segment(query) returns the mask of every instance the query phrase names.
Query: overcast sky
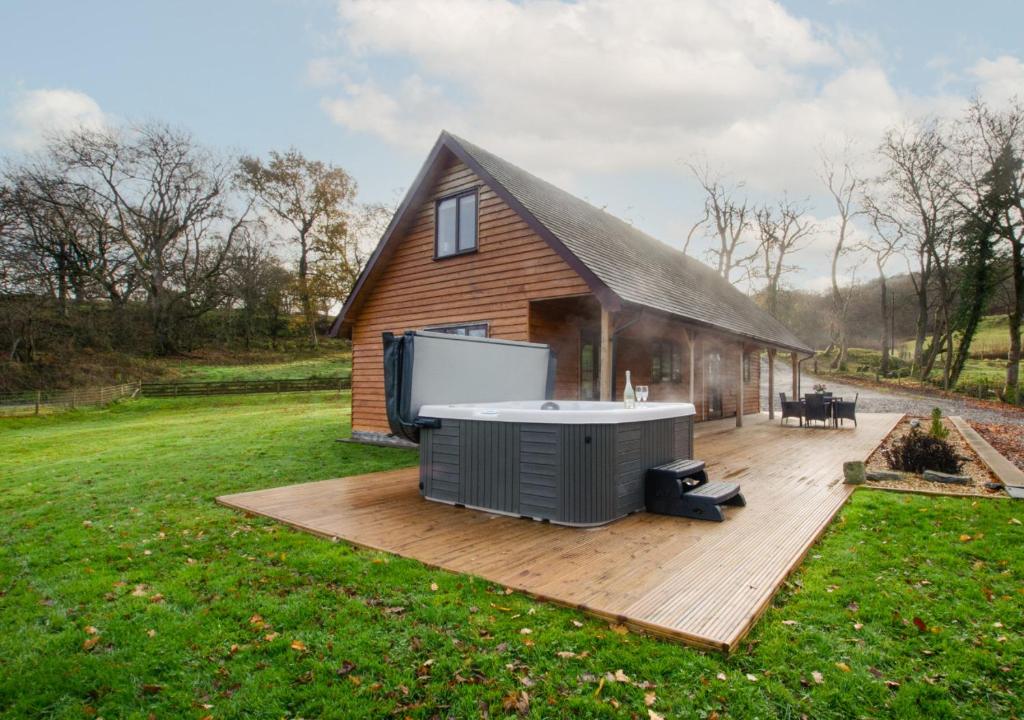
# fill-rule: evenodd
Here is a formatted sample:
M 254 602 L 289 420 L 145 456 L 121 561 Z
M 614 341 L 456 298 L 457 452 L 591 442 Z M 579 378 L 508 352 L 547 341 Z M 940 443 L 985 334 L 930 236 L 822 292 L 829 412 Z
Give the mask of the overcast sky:
M 204 144 L 255 153 L 295 146 L 308 155 L 340 164 L 357 178 L 363 199 L 397 202 L 441 129 L 449 129 L 616 214 L 669 243 L 677 243 L 700 214 L 703 200 L 686 164 L 704 161 L 739 182 L 755 202 L 782 196 L 807 197 L 823 230 L 797 260 L 805 269 L 789 279 L 794 287 L 823 288 L 833 213 L 817 178 L 819 149 L 853 145 L 865 173 L 871 172 L 869 155 L 886 127 L 925 115 L 956 115 L 975 93 L 997 104 L 1014 94 L 1024 97 L 1024 2 L 824 0 L 723 2 L 714 0 L 582 0 L 578 2 L 485 0 L 322 1 L 314 0 L 140 0 L 136 2 L 3 0 L 0 14 L 0 153 L 11 154 L 34 149 L 47 129 L 158 118 L 191 129 Z

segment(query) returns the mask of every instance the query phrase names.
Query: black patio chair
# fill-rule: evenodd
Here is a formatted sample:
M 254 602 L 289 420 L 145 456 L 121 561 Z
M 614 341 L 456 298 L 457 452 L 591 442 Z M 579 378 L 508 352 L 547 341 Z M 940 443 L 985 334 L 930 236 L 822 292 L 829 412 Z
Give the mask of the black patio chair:
M 780 407 L 782 415 L 780 424 L 783 424 L 789 417 L 797 417 L 802 427 L 803 424 L 803 405 L 799 400 L 791 401 L 786 401 L 786 396 L 784 392 L 780 392 Z
M 829 419 L 829 408 L 822 394 L 806 394 L 804 402 L 804 417 L 809 424 L 813 421 L 820 421 L 827 426 Z
M 853 401 L 837 401 L 833 403 L 833 409 L 834 417 L 840 424 L 846 419 L 851 419 L 857 427 L 856 411 L 856 407 L 859 396 L 859 392 L 857 392 Z

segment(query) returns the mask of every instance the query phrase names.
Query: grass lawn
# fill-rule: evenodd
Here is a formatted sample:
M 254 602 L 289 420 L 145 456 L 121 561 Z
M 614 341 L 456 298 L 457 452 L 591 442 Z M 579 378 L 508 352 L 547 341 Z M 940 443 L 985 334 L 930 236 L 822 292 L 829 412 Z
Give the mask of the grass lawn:
M 219 494 L 414 464 L 415 453 L 333 442 L 347 430 L 347 395 L 324 394 L 139 401 L 50 417 L 0 420 L 0 715 L 6 717 L 113 718 L 476 717 L 522 713 L 534 717 L 599 717 L 784 718 L 1005 718 L 1023 715 L 1024 561 L 1020 504 L 859 491 L 744 644 L 731 658 L 627 633 L 570 610 L 538 602 L 481 580 L 434 570 L 412 561 L 334 543 L 214 505 Z
M 319 352 L 292 356 L 285 354 L 263 358 L 258 357 L 248 358 L 246 364 L 225 364 L 212 360 L 189 361 L 171 360 L 161 362 L 169 380 L 194 381 L 274 380 L 283 379 L 302 379 L 316 377 L 340 377 L 350 375 L 351 353 L 346 349 L 325 348 Z

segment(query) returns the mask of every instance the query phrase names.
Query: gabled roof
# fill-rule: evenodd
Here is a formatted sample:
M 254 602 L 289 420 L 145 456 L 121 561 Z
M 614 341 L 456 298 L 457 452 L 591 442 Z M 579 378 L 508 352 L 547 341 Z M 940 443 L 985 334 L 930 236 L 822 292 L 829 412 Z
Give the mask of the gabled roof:
M 443 132 L 360 277 L 333 326 L 332 335 L 350 325 L 363 295 L 381 263 L 393 251 L 390 241 L 409 220 L 429 190 L 430 181 L 442 162 L 441 152 L 445 149 L 464 162 L 569 263 L 583 278 L 602 304 L 615 311 L 627 304 L 653 309 L 697 324 L 718 329 L 776 347 L 808 353 L 813 351 L 782 323 L 706 265 L 644 233 L 633 226 L 459 137 Z

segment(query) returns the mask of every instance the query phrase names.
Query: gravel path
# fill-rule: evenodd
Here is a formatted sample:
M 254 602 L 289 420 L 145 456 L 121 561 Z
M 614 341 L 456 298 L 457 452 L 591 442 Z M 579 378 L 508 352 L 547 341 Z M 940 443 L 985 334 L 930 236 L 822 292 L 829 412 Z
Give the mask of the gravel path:
M 1024 414 L 1012 411 L 1002 411 L 977 405 L 968 400 L 959 400 L 930 396 L 902 390 L 885 390 L 846 384 L 830 379 L 819 378 L 804 370 L 802 374 L 801 381 L 802 392 L 809 392 L 817 381 L 825 383 L 830 391 L 845 398 L 850 398 L 859 393 L 857 410 L 861 412 L 896 412 L 928 416 L 934 407 L 939 407 L 945 416 L 958 415 L 968 420 L 985 423 L 1010 424 L 1024 423 Z M 789 364 L 777 361 L 775 370 L 776 392 L 783 391 L 791 395 L 791 370 Z M 767 358 L 762 354 L 761 379 L 761 401 L 763 409 L 767 408 Z

